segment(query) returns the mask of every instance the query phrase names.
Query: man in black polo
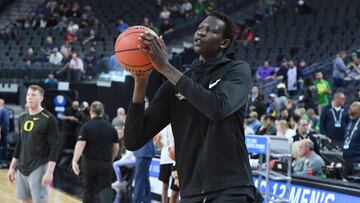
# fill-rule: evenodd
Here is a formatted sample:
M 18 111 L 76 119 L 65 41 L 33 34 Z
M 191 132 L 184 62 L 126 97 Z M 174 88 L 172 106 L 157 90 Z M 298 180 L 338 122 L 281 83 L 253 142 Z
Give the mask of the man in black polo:
M 102 203 L 111 201 L 111 180 L 113 172 L 112 163 L 118 152 L 119 146 L 119 142 L 116 129 L 107 121 L 103 118 L 104 112 L 104 108 L 102 102 L 96 101 L 90 105 L 90 115 L 92 119 L 86 123 L 81 127 L 76 145 L 72 162 L 72 169 L 76 175 L 80 175 L 80 169 L 77 162 L 82 154 L 84 154 L 81 163 L 82 174 L 84 179 L 84 184 L 85 190 L 83 198 L 83 202 L 87 203 L 91 203 L 95 201 L 95 197 L 99 194 Z

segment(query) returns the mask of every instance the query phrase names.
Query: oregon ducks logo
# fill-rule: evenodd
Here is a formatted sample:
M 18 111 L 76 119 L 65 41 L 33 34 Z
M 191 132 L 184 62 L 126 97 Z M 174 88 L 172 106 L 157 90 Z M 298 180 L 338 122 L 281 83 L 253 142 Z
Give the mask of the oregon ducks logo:
M 23 127 L 26 132 L 28 132 L 32 131 L 32 130 L 34 126 L 34 122 L 31 120 L 29 120 L 24 123 L 24 127 Z

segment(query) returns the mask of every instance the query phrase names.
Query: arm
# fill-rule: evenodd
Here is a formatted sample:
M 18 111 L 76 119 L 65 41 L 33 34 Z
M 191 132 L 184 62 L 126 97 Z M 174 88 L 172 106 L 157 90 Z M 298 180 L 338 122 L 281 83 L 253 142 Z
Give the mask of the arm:
M 49 121 L 48 132 L 48 137 L 47 139 L 49 147 L 49 153 L 48 158 L 49 162 L 48 163 L 47 170 L 43 177 L 42 182 L 43 185 L 50 185 L 52 182 L 53 178 L 53 174 L 56 164 L 56 162 L 59 156 L 60 150 L 59 146 L 60 144 L 60 140 L 59 131 L 56 119 L 55 118 L 51 116 Z
M 72 162 L 72 169 L 75 174 L 78 175 L 80 174 L 80 170 L 78 165 L 78 161 L 79 161 L 81 154 L 82 156 L 83 150 L 84 150 L 86 145 L 86 141 L 80 140 L 78 140 L 76 144 L 73 157 Z
M 340 71 L 344 73 L 346 73 L 347 69 L 345 64 L 343 60 L 342 59 L 338 59 L 340 60 L 337 60 L 336 65 L 339 70 Z
M 114 161 L 118 153 L 119 149 L 119 143 L 113 143 L 112 148 L 112 161 Z
M 197 109 L 210 119 L 213 120 L 220 120 L 235 112 L 247 103 L 247 94 L 250 84 L 249 78 L 251 78 L 250 67 L 246 64 L 236 64 L 237 67 L 232 67 L 232 71 L 229 71 L 226 78 L 220 78 L 222 79 L 216 87 L 215 85 L 214 91 L 207 90 L 201 85 L 194 82 L 193 80 L 179 72 L 175 67 L 170 64 L 167 58 L 167 52 L 164 41 L 160 38 L 154 36 L 149 33 L 141 34 L 139 39 L 150 48 L 147 49 L 139 47 L 150 59 L 155 69 L 167 78 L 183 96 L 185 96 L 190 103 Z
M 143 101 L 145 93 L 145 89 L 139 88 L 141 84 L 136 84 L 137 80 L 135 78 L 135 84 L 133 96 L 133 102 L 129 105 L 128 112 L 125 124 L 124 135 L 124 139 L 125 145 L 128 150 L 134 151 L 140 148 L 146 144 L 146 143 L 169 123 L 168 108 L 168 99 L 170 95 L 170 88 L 171 84 L 168 82 L 162 85 L 156 93 L 152 101 L 146 111 L 144 109 L 144 103 Z
M 74 151 L 73 160 L 72 158 L 72 163 L 77 163 L 79 160 L 82 154 L 84 149 L 85 149 L 86 145 L 86 141 L 80 140 L 78 140 L 75 147 Z
M 8 180 L 11 182 L 13 182 L 15 180 L 16 174 L 15 170 L 17 166 L 18 160 L 17 158 L 12 158 L 12 161 L 11 161 L 7 175 Z

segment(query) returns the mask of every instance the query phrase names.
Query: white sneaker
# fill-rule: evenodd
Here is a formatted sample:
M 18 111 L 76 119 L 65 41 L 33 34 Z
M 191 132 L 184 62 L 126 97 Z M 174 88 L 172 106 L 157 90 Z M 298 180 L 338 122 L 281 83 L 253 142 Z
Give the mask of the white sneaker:
M 114 188 L 117 188 L 121 186 L 122 185 L 120 181 L 115 181 L 117 182 L 112 183 L 112 185 L 110 185 Z

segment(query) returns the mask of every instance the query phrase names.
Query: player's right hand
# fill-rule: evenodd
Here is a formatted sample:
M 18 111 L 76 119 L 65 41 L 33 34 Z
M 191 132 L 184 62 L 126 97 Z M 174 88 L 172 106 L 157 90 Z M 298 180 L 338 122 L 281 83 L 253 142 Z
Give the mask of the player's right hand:
M 74 173 L 74 174 L 78 176 L 80 174 L 80 170 L 79 166 L 76 162 L 72 162 L 72 169 Z
M 7 176 L 8 179 L 11 183 L 16 180 L 16 173 L 15 169 L 10 167 L 8 171 Z

